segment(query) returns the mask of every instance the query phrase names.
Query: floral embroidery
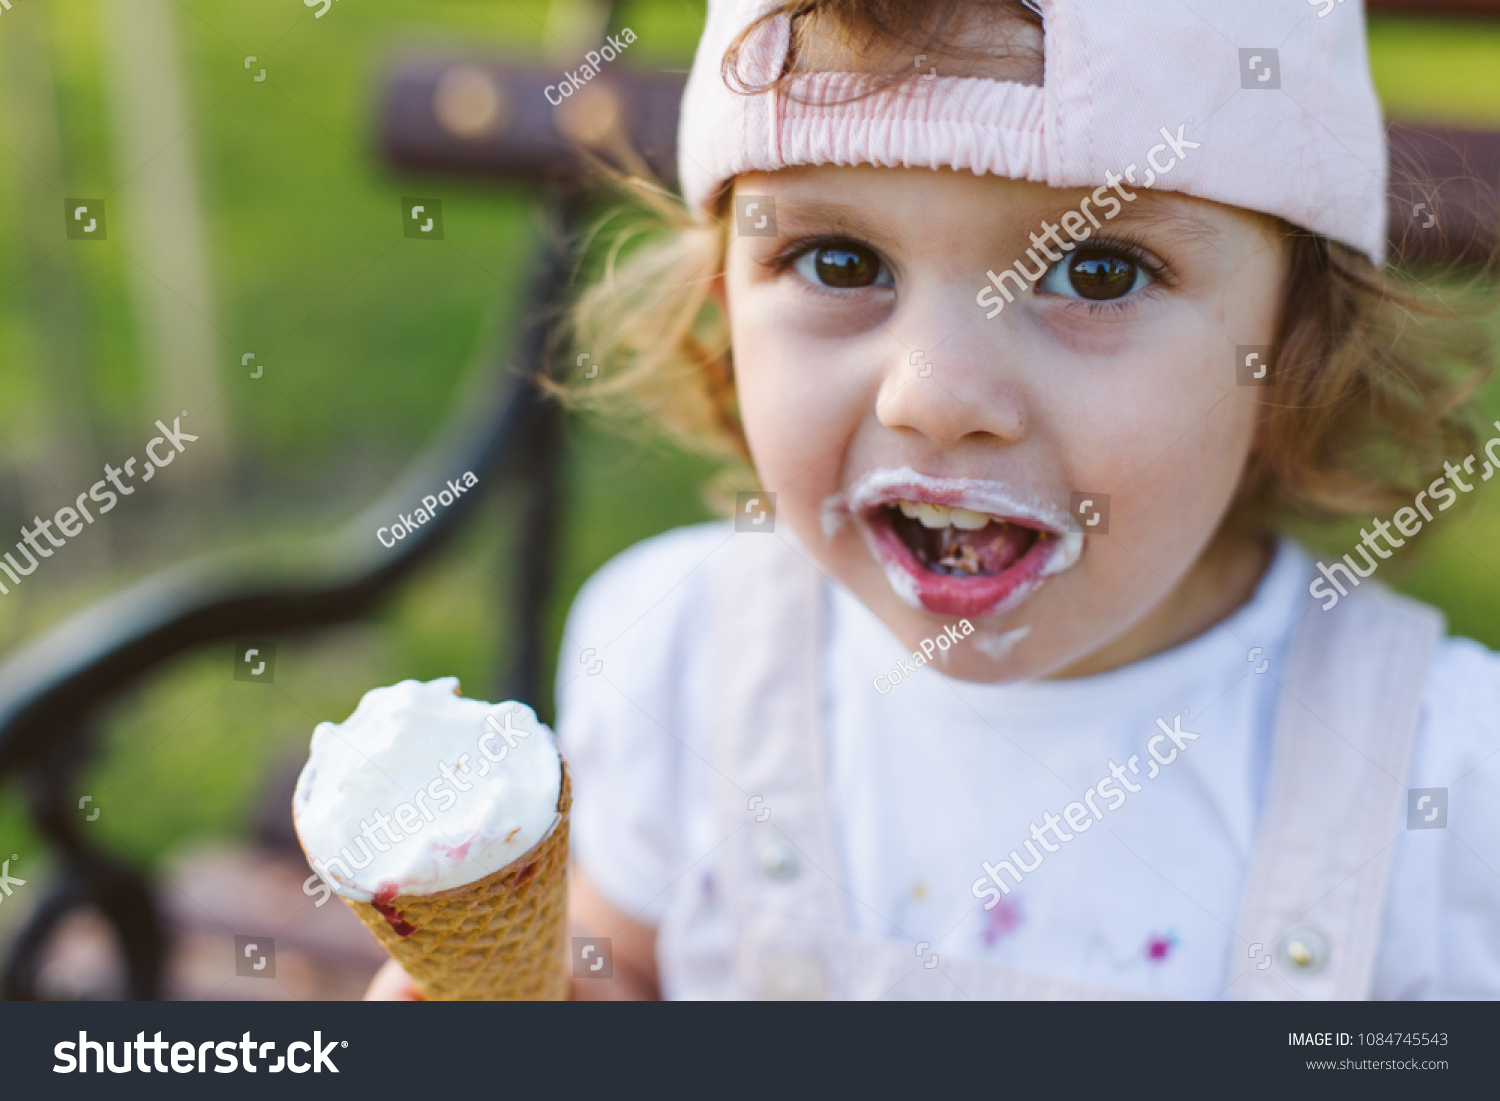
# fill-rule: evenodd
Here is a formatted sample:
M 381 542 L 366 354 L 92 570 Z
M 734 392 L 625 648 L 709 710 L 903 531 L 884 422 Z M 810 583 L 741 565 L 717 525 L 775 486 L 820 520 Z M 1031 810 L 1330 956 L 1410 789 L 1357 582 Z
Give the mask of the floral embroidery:
M 1004 896 L 994 907 L 984 913 L 984 926 L 981 932 L 981 938 L 986 947 L 992 947 L 1002 938 L 1013 932 L 1024 921 L 1019 901 Z
M 1163 933 L 1151 930 L 1135 949 L 1127 951 L 1123 957 L 1117 954 L 1108 939 L 1098 932 L 1091 936 L 1085 952 L 1085 966 L 1097 955 L 1103 955 L 1112 969 L 1117 972 L 1129 971 L 1144 966 L 1149 976 L 1171 960 L 1181 941 L 1175 927 L 1170 927 Z
M 1168 961 L 1172 952 L 1180 942 L 1174 928 L 1169 928 L 1165 934 L 1158 934 L 1154 932 L 1148 935 L 1141 947 L 1141 952 L 1148 964 L 1162 964 Z

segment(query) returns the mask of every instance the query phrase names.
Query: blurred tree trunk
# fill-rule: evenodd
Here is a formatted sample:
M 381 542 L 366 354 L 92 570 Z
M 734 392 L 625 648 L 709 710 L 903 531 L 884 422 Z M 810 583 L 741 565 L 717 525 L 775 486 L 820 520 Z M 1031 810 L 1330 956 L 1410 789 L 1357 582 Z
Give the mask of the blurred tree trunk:
M 159 416 L 170 426 L 173 417 L 186 409 L 185 428 L 200 437 L 182 475 L 195 481 L 220 472 L 229 454 L 227 394 L 233 376 L 216 368 L 232 350 L 218 332 L 202 212 L 191 148 L 192 127 L 186 101 L 184 67 L 175 32 L 172 0 L 97 0 L 117 187 L 110 210 L 109 237 L 128 255 L 146 382 L 145 428 Z
M 101 464 L 91 428 L 91 404 L 79 288 L 80 248 L 102 247 L 64 239 L 64 198 L 68 197 L 47 8 L 7 12 L 0 42 L 0 100 L 5 106 L 1 133 L 10 156 L 0 183 L 10 199 L 9 225 L 16 256 L 10 270 L 22 277 L 5 292 L 14 360 L 3 365 L 5 392 L 20 398 L 4 414 L 0 466 L 14 472 L 6 501 L 0 501 L 0 546 L 6 547 L 18 537 L 17 524 L 30 525 L 34 516 L 50 517 L 100 477 Z M 67 555 L 49 566 L 48 578 L 107 568 L 110 557 L 109 518 L 95 517 L 104 524 L 94 537 L 70 542 Z

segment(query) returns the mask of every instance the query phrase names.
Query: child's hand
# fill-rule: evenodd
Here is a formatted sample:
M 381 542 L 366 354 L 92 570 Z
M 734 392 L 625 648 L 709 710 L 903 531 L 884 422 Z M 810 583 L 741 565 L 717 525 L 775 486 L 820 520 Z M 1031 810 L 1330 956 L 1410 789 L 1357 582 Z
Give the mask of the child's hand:
M 426 1000 L 398 962 L 393 959 L 387 961 L 374 976 L 366 992 L 363 1000 L 373 1001 L 396 1000 Z
M 613 975 L 611 979 L 575 978 L 572 990 L 573 1000 L 652 1000 L 660 997 L 655 955 L 656 929 L 639 923 L 610 904 L 576 865 L 570 869 L 569 896 L 569 914 L 570 936 L 599 937 L 607 934 L 612 944 Z

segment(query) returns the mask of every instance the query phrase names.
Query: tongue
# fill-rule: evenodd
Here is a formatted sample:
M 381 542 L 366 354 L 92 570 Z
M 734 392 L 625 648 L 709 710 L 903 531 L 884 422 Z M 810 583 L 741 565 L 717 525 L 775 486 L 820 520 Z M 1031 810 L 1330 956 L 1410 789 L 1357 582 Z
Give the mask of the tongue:
M 1039 536 L 1034 530 L 994 520 L 979 530 L 964 530 L 951 526 L 941 529 L 929 529 L 897 512 L 892 519 L 897 533 L 913 552 L 923 566 L 936 572 L 957 576 L 997 575 L 1024 555 Z

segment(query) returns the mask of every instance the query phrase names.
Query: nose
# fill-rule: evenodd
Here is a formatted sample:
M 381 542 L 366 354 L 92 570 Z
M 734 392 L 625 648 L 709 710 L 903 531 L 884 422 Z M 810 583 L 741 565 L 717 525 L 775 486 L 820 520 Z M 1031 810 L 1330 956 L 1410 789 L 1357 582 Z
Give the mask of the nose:
M 904 334 L 906 341 L 893 341 L 876 400 L 876 415 L 883 427 L 917 432 L 939 445 L 952 445 L 969 437 L 989 437 L 1004 443 L 1018 443 L 1026 436 L 1027 420 L 1022 391 L 1003 366 L 1004 353 L 998 351 L 993 332 L 968 323 L 960 332 L 945 336 L 935 332 Z M 909 340 L 923 341 L 907 346 Z

